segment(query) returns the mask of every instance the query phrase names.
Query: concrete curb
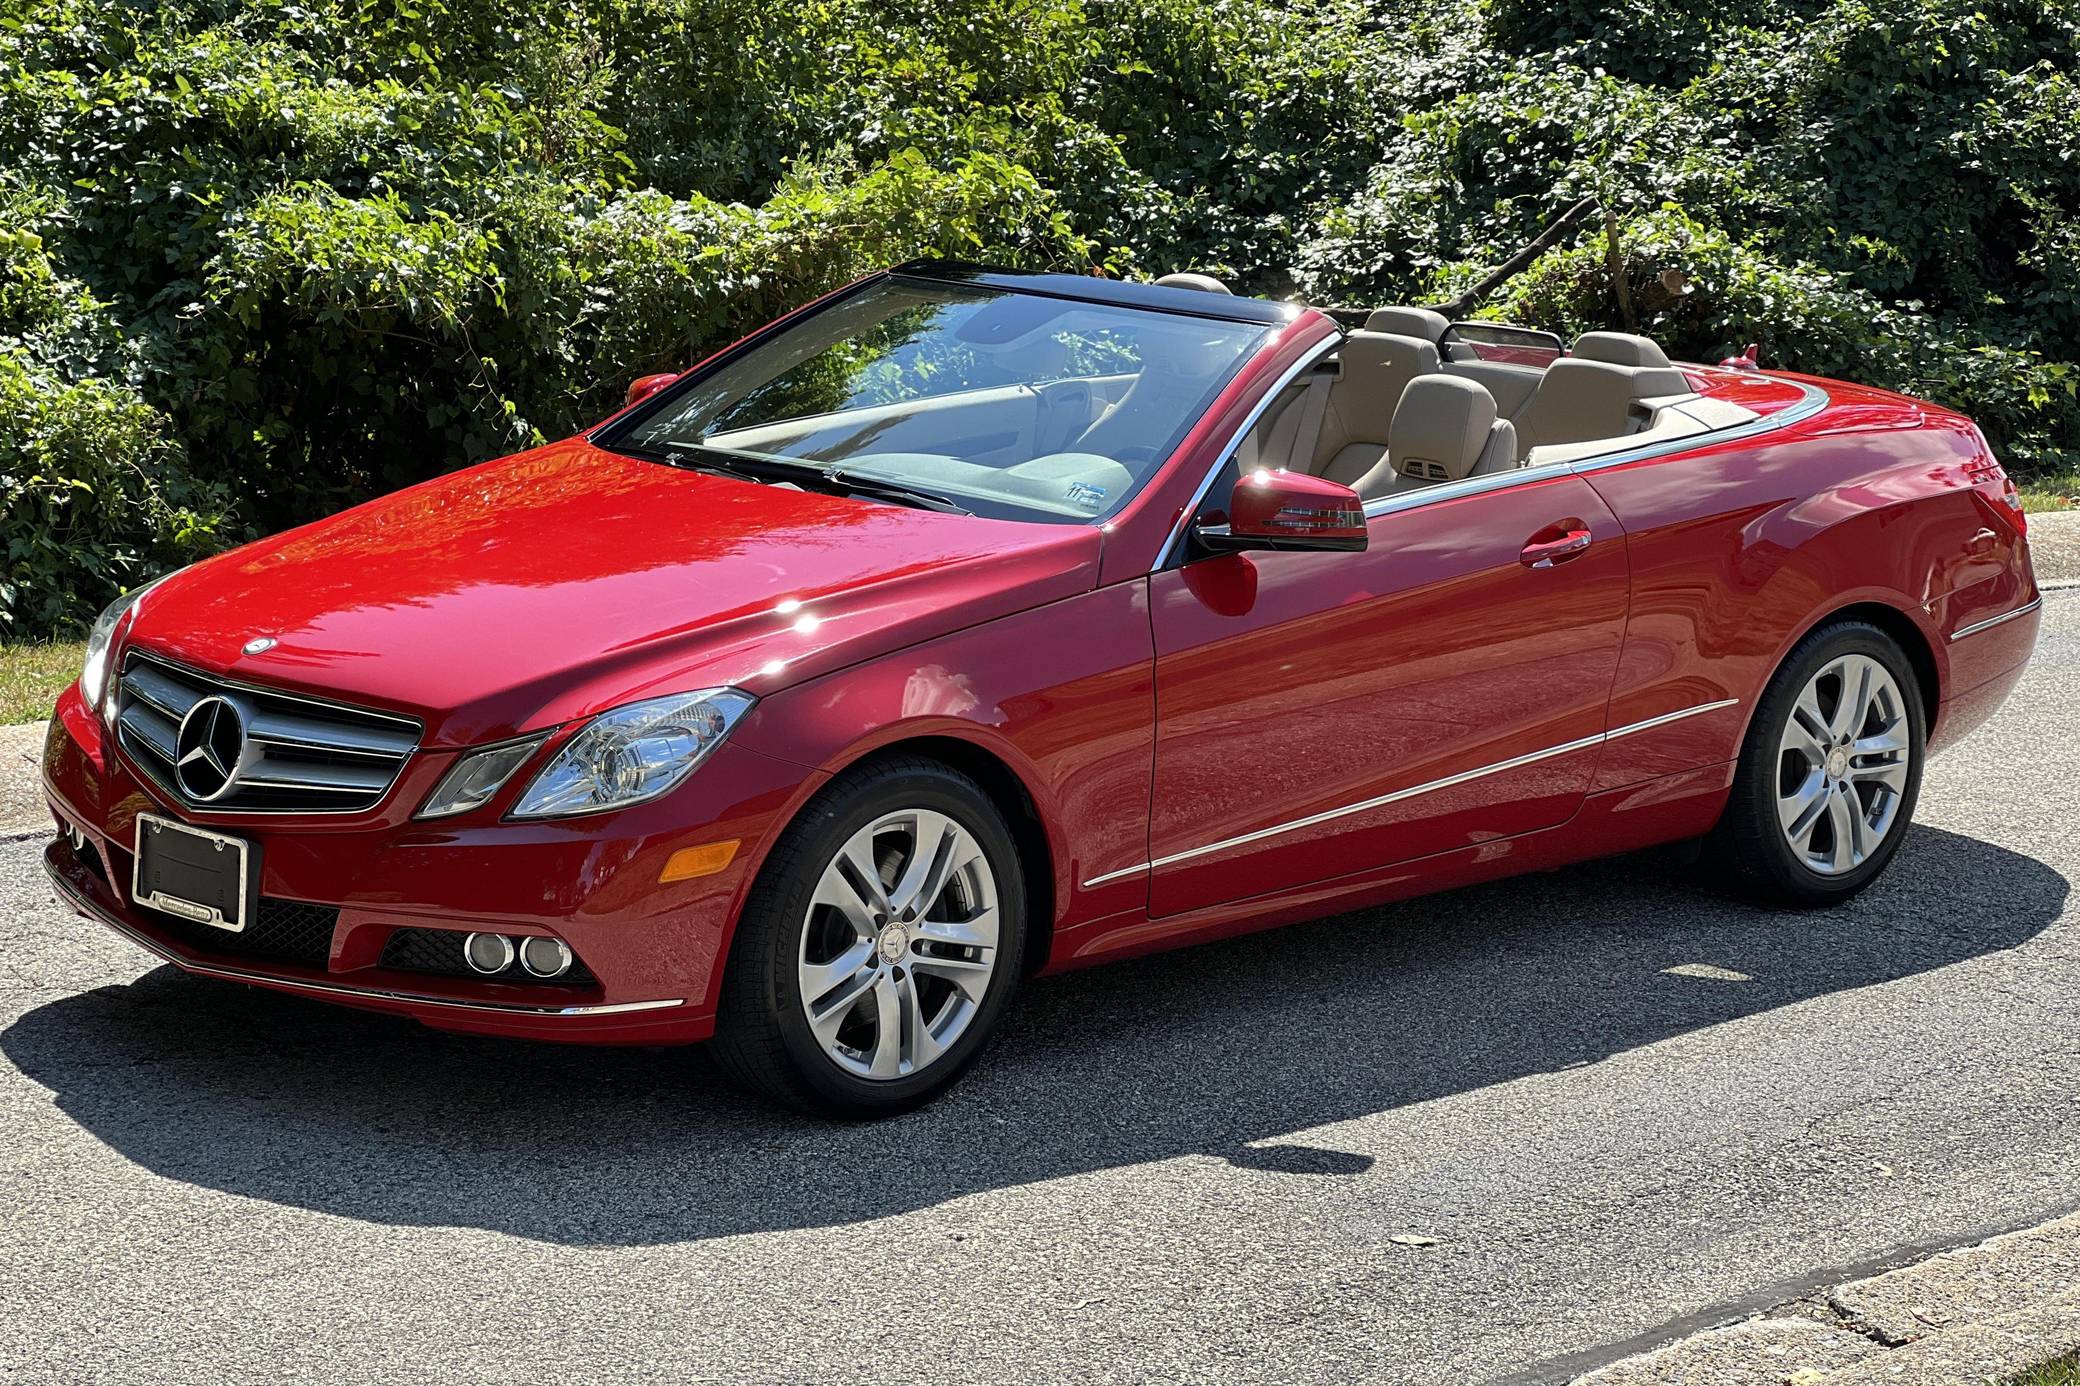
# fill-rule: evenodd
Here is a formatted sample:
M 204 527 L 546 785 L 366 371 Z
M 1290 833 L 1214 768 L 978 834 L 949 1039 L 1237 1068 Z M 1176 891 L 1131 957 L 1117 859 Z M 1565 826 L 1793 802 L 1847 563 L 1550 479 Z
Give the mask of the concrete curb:
M 1711 1329 L 1576 1378 L 1572 1386 L 1984 1386 L 2080 1348 L 2080 1213 L 1854 1282 L 1741 1323 Z

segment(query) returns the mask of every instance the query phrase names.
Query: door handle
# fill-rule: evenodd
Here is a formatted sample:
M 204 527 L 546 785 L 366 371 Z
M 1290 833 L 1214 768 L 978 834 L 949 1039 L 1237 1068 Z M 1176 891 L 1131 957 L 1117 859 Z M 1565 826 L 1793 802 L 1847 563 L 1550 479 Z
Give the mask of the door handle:
M 1545 569 L 1576 558 L 1590 547 L 1593 541 L 1592 533 L 1578 520 L 1559 521 L 1540 531 L 1527 542 L 1521 551 L 1520 560 L 1525 566 L 1536 569 Z

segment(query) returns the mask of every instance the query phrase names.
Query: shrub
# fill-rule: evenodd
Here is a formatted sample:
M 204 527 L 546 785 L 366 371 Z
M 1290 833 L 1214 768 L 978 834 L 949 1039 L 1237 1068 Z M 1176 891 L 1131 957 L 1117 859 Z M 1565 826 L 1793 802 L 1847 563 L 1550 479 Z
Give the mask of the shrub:
M 20 352 L 0 351 L 0 607 L 0 632 L 11 639 L 82 626 L 109 600 L 156 574 L 204 555 L 237 535 L 225 525 L 223 495 L 191 478 L 163 417 L 128 389 L 105 380 L 68 383 L 29 365 Z
M 2020 472 L 2075 465 L 2080 342 L 2080 12 L 2070 0 L 1753 0 L 1693 9 L 1493 0 L 834 0 L 790 8 L 735 0 L 609 0 L 517 9 L 498 0 L 21 0 L 0 16 L 0 532 L 7 554 L 0 617 L 16 640 L 75 628 L 116 591 L 222 544 L 322 514 L 375 492 L 581 427 L 612 409 L 629 376 L 686 364 L 778 312 L 876 266 L 927 253 L 1110 274 L 1198 267 L 1260 292 L 1355 300 L 1449 298 L 1587 194 L 1617 215 L 1618 255 L 1592 220 L 1484 306 L 1568 331 L 1621 324 L 1615 259 L 1639 323 L 1706 359 L 1760 337 L 1773 361 L 1919 391 L 1972 410 Z

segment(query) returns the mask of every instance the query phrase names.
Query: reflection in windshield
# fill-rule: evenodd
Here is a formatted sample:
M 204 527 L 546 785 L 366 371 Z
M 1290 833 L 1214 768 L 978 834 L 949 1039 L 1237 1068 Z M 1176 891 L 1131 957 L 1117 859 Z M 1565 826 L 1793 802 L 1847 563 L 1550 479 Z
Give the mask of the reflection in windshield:
M 1088 522 L 1116 512 L 1171 451 L 1269 329 L 1253 325 L 966 286 L 889 279 L 870 286 L 763 343 L 678 393 L 616 441 L 651 455 L 698 449 L 740 459 L 789 464 L 803 477 L 837 469 L 863 486 L 878 480 L 982 514 L 1018 519 Z

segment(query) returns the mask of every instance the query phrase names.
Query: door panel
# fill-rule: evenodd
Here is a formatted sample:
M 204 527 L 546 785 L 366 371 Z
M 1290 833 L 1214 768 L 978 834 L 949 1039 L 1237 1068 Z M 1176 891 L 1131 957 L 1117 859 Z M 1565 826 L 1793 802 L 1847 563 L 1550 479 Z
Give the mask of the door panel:
M 1603 734 L 1628 597 L 1625 539 L 1616 521 L 1587 483 L 1568 474 L 1374 516 L 1365 553 L 1260 553 L 1203 558 L 1151 577 L 1158 721 L 1151 841 L 1151 911 L 1157 916 L 1278 890 L 1565 822 L 1585 798 Z M 1555 555 L 1551 544 L 1584 529 L 1590 541 Z

